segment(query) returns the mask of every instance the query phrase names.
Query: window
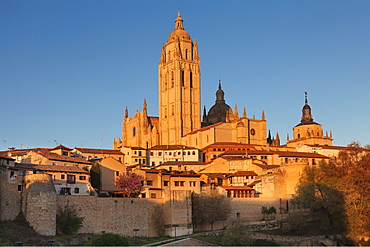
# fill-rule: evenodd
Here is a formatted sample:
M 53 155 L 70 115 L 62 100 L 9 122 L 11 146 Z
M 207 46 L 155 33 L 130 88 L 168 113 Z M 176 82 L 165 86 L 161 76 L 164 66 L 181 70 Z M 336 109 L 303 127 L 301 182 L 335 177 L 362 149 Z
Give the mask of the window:
M 158 152 L 158 156 L 162 156 L 162 152 Z
M 152 152 L 150 152 L 150 156 L 153 156 L 155 154 Z
M 163 183 L 163 186 L 169 186 L 169 181 L 163 181 L 164 185 Z
M 285 158 L 285 163 L 288 163 L 288 158 Z
M 82 180 L 86 180 L 86 176 L 79 176 L 79 179 Z
M 156 194 L 155 193 L 151 193 L 150 196 L 150 198 L 156 198 Z
M 185 184 L 185 182 L 183 181 L 176 181 L 175 180 L 174 185 L 178 187 L 179 186 L 183 187 Z
M 153 181 L 151 180 L 147 180 L 147 186 L 153 186 Z
M 189 183 L 190 187 L 195 187 L 196 185 L 196 181 L 190 181 Z
M 134 138 L 136 135 L 136 127 L 133 127 L 133 131 L 132 131 Z
M 75 187 L 77 188 L 74 188 L 74 193 L 78 194 L 79 192 L 79 188 Z
M 61 174 L 61 179 L 65 179 L 65 174 Z
M 180 78 L 181 86 L 184 86 L 184 72 L 182 69 L 180 73 Z
M 23 188 L 22 184 L 18 184 L 18 191 L 22 191 Z
M 195 155 L 197 153 L 194 151 L 193 150 L 192 155 Z
M 71 184 L 75 184 L 76 180 L 76 176 L 74 175 L 67 175 L 67 183 Z
M 190 72 L 190 88 L 193 88 L 193 79 L 192 72 Z
M 138 151 L 138 156 L 142 156 L 142 151 Z
M 71 188 L 69 188 L 63 187 L 65 188 L 61 188 L 60 195 L 71 195 Z

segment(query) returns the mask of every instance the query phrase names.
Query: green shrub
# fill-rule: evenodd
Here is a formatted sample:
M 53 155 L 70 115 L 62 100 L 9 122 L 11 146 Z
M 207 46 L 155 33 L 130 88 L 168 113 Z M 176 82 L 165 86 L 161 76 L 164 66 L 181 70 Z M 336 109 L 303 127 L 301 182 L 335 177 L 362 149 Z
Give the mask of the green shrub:
M 110 233 L 104 233 L 91 241 L 91 244 L 94 246 L 127 246 L 128 244 L 128 239 L 118 234 Z
M 77 211 L 74 207 L 66 205 L 63 209 L 63 207 L 59 207 L 57 216 L 56 217 L 56 222 L 58 231 L 64 234 L 71 234 L 77 232 L 82 226 L 83 221 L 83 217 L 78 217 L 77 215 Z

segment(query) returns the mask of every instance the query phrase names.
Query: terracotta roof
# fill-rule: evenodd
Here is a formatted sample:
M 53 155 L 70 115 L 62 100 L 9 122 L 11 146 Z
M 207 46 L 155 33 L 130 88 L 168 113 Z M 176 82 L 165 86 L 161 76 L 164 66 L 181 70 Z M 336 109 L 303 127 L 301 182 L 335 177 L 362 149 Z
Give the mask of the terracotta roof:
M 225 178 L 232 173 L 201 173 L 207 175 L 208 177 L 215 178 Z
M 263 150 L 248 150 L 247 152 L 244 150 L 228 150 L 230 151 L 226 151 L 222 154 L 219 156 L 226 159 L 227 156 L 231 156 L 229 157 L 241 155 L 244 156 L 247 154 L 248 156 L 255 155 L 273 155 L 275 154 L 281 157 L 296 157 L 317 158 L 328 158 L 327 156 L 316 153 L 308 152 L 304 152 L 284 151 L 277 151 L 269 150 L 271 151 Z
M 258 164 L 254 164 L 257 166 L 261 167 L 263 169 L 271 169 L 281 167 L 278 165 L 270 165 Z
M 237 156 L 223 156 L 221 155 L 220 157 L 226 160 L 244 160 L 251 159 L 249 158 L 244 155 L 245 156 L 239 156 L 241 155 Z
M 323 158 L 328 159 L 329 157 L 317 153 L 303 152 L 299 152 L 281 151 L 273 151 L 273 152 L 281 157 L 294 157 L 311 158 Z
M 232 142 L 218 142 L 211 144 L 201 149 L 204 150 L 208 148 L 215 147 L 244 147 L 253 148 L 253 150 L 255 146 L 260 146 L 262 145 L 247 144 Z
M 82 169 L 82 168 L 75 166 L 70 166 L 50 165 L 44 165 L 30 164 L 20 163 L 16 163 L 15 166 L 16 167 L 20 169 L 33 170 L 51 172 L 69 172 L 80 173 L 89 174 L 89 172 Z
M 254 191 L 254 189 L 248 186 L 218 186 L 226 190 L 245 190 Z
M 76 157 L 64 156 L 44 150 L 40 149 L 40 150 L 35 149 L 37 150 L 33 150 L 30 152 L 34 152 L 41 155 L 46 158 L 50 160 L 54 160 L 68 162 L 79 163 L 86 164 L 90 164 L 91 166 L 91 163 L 80 157 Z
M 49 150 L 51 149 L 41 148 L 37 148 L 33 149 L 17 149 L 5 151 L 0 151 L 0 154 L 4 154 L 8 155 L 9 152 L 11 155 L 12 156 L 21 156 L 26 155 L 29 151 L 37 149 L 42 149 Z
M 123 146 L 125 147 L 123 148 L 130 148 L 132 150 L 147 150 L 145 148 L 139 147 Z
M 56 146 L 55 148 L 51 149 L 52 150 L 62 149 L 67 150 L 71 150 L 71 149 L 62 145 L 58 145 L 60 146 Z
M 243 176 L 259 176 L 253 171 L 238 171 L 234 173 L 229 175 L 228 177 Z
M 206 163 L 198 161 L 168 161 L 166 162 L 165 162 L 160 165 L 157 166 L 172 165 L 206 165 Z
M 186 134 L 185 136 L 196 133 L 198 132 L 207 130 L 220 125 L 224 123 L 222 122 L 218 122 L 220 123 L 215 123 L 215 124 L 204 127 L 193 131 Z
M 7 155 L 0 154 L 0 158 L 9 160 L 13 160 L 13 161 L 15 160 Z
M 230 151 L 225 151 L 222 155 L 222 156 L 229 155 L 247 155 L 245 154 L 252 155 L 272 155 L 274 154 L 273 151 L 259 150 L 228 150 Z
M 257 180 L 248 185 L 248 187 L 251 187 L 254 188 L 252 187 L 259 183 L 261 183 L 261 180 Z
M 157 145 L 153 147 L 148 150 L 183 150 L 194 149 L 198 149 L 194 147 L 190 147 L 183 145 Z
M 101 149 L 85 148 L 75 148 L 75 150 L 77 150 L 83 153 L 87 153 L 100 154 L 109 154 L 124 155 L 121 151 L 112 149 Z

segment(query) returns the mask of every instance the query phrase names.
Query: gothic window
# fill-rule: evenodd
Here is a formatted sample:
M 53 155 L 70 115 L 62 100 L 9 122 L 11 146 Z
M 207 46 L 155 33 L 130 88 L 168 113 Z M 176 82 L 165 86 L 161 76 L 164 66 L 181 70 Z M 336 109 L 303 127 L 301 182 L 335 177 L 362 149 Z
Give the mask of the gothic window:
M 136 136 L 136 127 L 133 127 L 133 136 Z
M 184 86 L 184 72 L 185 71 L 181 70 L 180 75 L 181 86 Z
M 186 49 L 185 52 L 185 59 L 188 59 L 188 49 Z
M 192 72 L 190 72 L 189 79 L 189 87 L 192 88 L 193 88 L 193 77 Z

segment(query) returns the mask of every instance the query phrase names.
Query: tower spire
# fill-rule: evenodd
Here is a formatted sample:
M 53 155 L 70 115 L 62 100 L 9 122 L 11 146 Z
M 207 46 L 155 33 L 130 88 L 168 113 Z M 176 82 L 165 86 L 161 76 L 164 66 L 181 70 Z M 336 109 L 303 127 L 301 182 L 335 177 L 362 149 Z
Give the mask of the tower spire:
M 128 106 L 126 106 L 125 113 L 125 118 L 128 118 Z
M 183 25 L 183 20 L 181 16 L 180 10 L 178 10 L 178 14 L 176 19 L 175 21 L 176 25 L 175 23 L 175 29 L 173 30 L 179 29 L 184 30 Z
M 313 118 L 311 112 L 311 108 L 308 103 L 307 92 L 305 92 L 305 104 L 302 110 L 302 116 L 301 121 L 302 123 L 307 122 L 312 122 L 313 120 Z
M 246 118 L 247 116 L 246 107 L 244 107 L 243 112 L 243 118 Z

